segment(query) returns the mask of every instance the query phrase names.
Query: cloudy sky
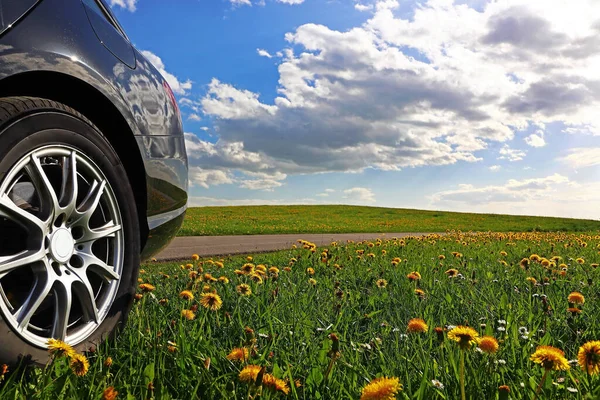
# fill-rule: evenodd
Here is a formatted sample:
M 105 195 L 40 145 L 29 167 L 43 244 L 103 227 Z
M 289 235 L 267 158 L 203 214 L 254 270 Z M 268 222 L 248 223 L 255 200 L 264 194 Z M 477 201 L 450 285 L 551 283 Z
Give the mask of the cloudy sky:
M 364 0 L 108 0 L 132 41 L 161 70 L 179 98 L 190 160 L 191 205 L 266 204 L 360 204 L 393 207 L 600 218 L 600 2 L 596 0 L 497 0 L 432 0 L 426 1 Z

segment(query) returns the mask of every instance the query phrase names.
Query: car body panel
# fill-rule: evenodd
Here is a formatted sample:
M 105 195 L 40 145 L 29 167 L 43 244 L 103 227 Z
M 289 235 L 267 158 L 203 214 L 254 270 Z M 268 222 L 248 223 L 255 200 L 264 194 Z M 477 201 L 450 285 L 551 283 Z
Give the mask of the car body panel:
M 94 12 L 86 12 L 86 6 L 79 0 L 41 0 L 24 17 L 0 35 L 0 86 L 3 79 L 20 74 L 25 74 L 43 71 L 66 75 L 84 82 L 109 100 L 123 116 L 131 131 L 122 133 L 135 136 L 146 169 L 147 203 L 147 214 L 150 232 L 146 247 L 159 249 L 168 241 L 166 235 L 153 233 L 161 226 L 156 221 L 171 225 L 170 229 L 161 229 L 170 232 L 182 217 L 187 201 L 187 159 L 181 118 L 171 93 L 164 89 L 166 82 L 153 65 L 121 35 L 122 43 L 117 46 L 115 36 L 107 31 L 108 27 L 120 36 L 116 28 L 109 24 L 103 27 L 102 33 L 98 35 L 98 24 L 95 31 L 87 16 Z M 104 43 L 99 38 L 103 35 L 111 36 L 113 41 Z M 144 256 L 149 257 L 153 252 L 144 250 Z M 131 49 L 131 57 L 127 57 L 126 47 Z

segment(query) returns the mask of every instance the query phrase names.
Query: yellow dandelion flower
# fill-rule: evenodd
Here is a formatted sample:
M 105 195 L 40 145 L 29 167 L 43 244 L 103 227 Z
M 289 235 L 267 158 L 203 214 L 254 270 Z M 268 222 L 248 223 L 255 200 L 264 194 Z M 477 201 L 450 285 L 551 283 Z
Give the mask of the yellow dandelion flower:
M 254 272 L 255 268 L 255 267 L 253 264 L 247 263 L 241 267 L 241 271 L 246 274 L 250 274 Z
M 499 347 L 498 341 L 493 337 L 489 336 L 485 336 L 479 340 L 479 348 L 484 352 L 490 354 L 496 353 Z
M 60 340 L 54 339 L 49 339 L 47 343 L 49 353 L 54 357 L 60 357 L 65 356 L 71 358 L 75 354 L 75 350 L 68 344 Z
M 252 291 L 249 285 L 245 284 L 241 284 L 237 286 L 236 287 L 236 291 L 240 294 L 244 296 L 250 296 L 252 293 Z
M 438 258 L 440 260 L 444 260 L 446 258 L 445 255 L 439 255 Z
M 260 284 L 263 283 L 263 279 L 262 279 L 261 275 L 254 273 L 252 274 L 250 274 L 250 279 L 256 283 Z
M 360 400 L 395 400 L 398 392 L 402 390 L 402 386 L 400 383 L 398 378 L 394 377 L 390 378 L 386 377 L 380 377 L 373 380 L 362 389 Z
M 270 274 L 279 274 L 280 270 L 276 267 L 272 266 L 274 267 L 270 267 L 269 270 L 268 270 Z
M 182 317 L 190 321 L 195 319 L 195 315 L 193 311 L 188 309 L 185 309 L 181 311 L 181 313 Z
M 224 263 L 219 261 L 215 262 L 214 261 L 214 265 L 219 268 L 224 268 Z
M 198 254 L 193 254 L 192 256 L 192 260 L 197 261 L 198 261 L 200 257 L 199 256 Z
M 247 365 L 247 366 L 243 368 L 238 377 L 240 381 L 245 382 L 254 382 L 262 368 L 261 366 L 255 365 Z
M 452 278 L 456 277 L 459 273 L 460 272 L 456 269 L 452 268 L 447 270 L 446 269 L 445 273 L 448 277 Z
M 248 256 L 247 255 L 246 260 L 249 262 L 253 261 L 253 257 L 252 256 Z
M 589 374 L 592 375 L 596 375 L 600 374 L 600 341 L 590 341 L 581 346 L 578 352 L 578 362 L 581 368 Z
M 425 291 L 421 289 L 418 289 L 418 288 L 414 290 L 415 295 L 416 295 L 421 298 L 424 298 L 425 296 Z
M 500 251 L 500 255 L 503 256 L 507 256 L 507 252 L 505 251 Z
M 260 265 L 256 265 L 255 269 L 259 271 L 266 272 L 267 270 L 266 266 L 262 264 L 258 264 Z
M 540 256 L 536 254 L 531 254 L 533 255 L 530 255 L 529 259 L 532 261 L 540 261 L 541 259 L 541 257 Z
M 311 278 L 307 281 L 313 286 L 316 286 L 317 282 L 315 279 Z
M 214 293 L 203 293 L 201 296 L 200 302 L 202 306 L 213 311 L 215 311 L 219 310 L 222 306 L 222 300 L 220 296 L 218 294 Z
M 547 267 L 551 265 L 551 264 L 550 260 L 549 260 L 545 258 L 544 257 L 541 261 L 541 265 L 545 267 Z
M 89 369 L 89 362 L 87 358 L 81 354 L 75 354 L 71 357 L 70 366 L 71 370 L 78 376 L 85 376 Z
M 183 290 L 179 295 L 180 298 L 187 300 L 193 300 L 194 298 L 194 296 L 192 292 L 188 290 Z
M 410 281 L 414 281 L 422 279 L 421 278 L 421 274 L 418 272 L 415 271 L 408 274 L 407 277 Z
M 576 261 L 579 264 L 584 264 L 585 262 L 585 260 L 584 259 L 580 257 L 581 258 L 577 258 Z
M 279 391 L 285 394 L 288 394 L 290 390 L 286 382 L 270 374 L 265 374 L 262 383 L 264 387 L 277 391 Z
M 424 320 L 419 318 L 412 318 L 408 323 L 407 327 L 407 331 L 410 333 L 423 333 L 427 332 L 428 328 L 428 326 Z
M 386 287 L 388 283 L 387 280 L 383 279 L 378 279 L 376 282 L 376 286 L 379 288 L 384 288 Z
M 243 362 L 247 360 L 249 356 L 249 352 L 248 348 L 234 348 L 226 357 L 228 360 L 233 361 L 238 361 Z
M 564 352 L 556 347 L 542 345 L 537 347 L 536 351 L 531 355 L 530 359 L 535 363 L 539 364 L 546 370 L 568 370 L 570 367 L 567 360 L 564 356 Z
M 148 283 L 142 283 L 144 284 L 140 284 L 139 287 L 142 291 L 147 292 L 151 292 L 155 290 L 156 289 L 155 286 L 152 285 Z
M 306 274 L 313 275 L 315 274 L 315 270 L 314 269 L 309 267 L 310 268 L 307 268 L 306 272 L 308 273 Z
M 102 400 L 116 400 L 118 395 L 118 392 L 113 388 L 115 387 L 109 386 L 111 387 L 107 387 L 103 392 L 102 396 Z
M 449 331 L 447 335 L 450 340 L 456 341 L 461 349 L 467 349 L 472 345 L 477 343 L 477 339 L 479 336 L 476 330 L 470 327 L 464 326 L 458 326 Z
M 108 368 L 112 366 L 113 364 L 113 359 L 111 357 L 107 357 L 104 362 L 103 365 Z
M 218 278 L 219 282 L 224 283 L 222 284 L 227 284 L 229 283 L 229 279 L 227 278 L 228 277 L 222 276 Z
M 585 297 L 579 292 L 573 292 L 568 295 L 568 301 L 569 303 L 580 304 L 584 304 L 585 300 Z
M 533 277 L 527 277 L 526 280 L 532 284 L 535 285 L 537 282 L 537 280 Z

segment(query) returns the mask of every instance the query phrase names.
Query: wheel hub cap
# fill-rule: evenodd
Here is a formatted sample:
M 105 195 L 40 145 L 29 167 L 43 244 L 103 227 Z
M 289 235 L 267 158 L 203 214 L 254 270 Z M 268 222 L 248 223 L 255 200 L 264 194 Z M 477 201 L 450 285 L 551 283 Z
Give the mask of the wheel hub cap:
M 73 254 L 75 247 L 75 242 L 72 235 L 68 229 L 64 228 L 60 228 L 54 232 L 51 236 L 50 243 L 50 252 L 55 261 L 62 263 L 66 263 L 70 259 Z

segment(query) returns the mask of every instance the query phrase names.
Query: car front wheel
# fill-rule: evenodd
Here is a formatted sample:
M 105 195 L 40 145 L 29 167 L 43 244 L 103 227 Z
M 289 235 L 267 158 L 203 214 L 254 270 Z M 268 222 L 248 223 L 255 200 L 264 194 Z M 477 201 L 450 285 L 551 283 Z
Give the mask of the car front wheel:
M 20 358 L 31 356 L 36 363 L 47 361 L 47 343 L 50 338 L 60 339 L 81 350 L 88 350 L 112 333 L 126 317 L 131 306 L 136 285 L 140 250 L 139 225 L 133 193 L 124 169 L 115 151 L 102 133 L 82 115 L 62 104 L 43 99 L 27 97 L 0 98 L 0 361 L 14 363 Z

